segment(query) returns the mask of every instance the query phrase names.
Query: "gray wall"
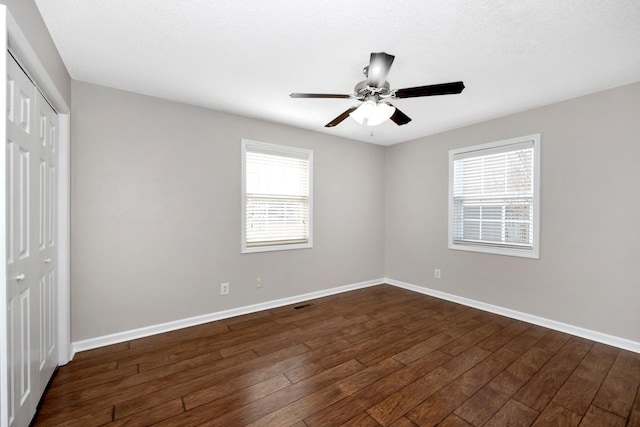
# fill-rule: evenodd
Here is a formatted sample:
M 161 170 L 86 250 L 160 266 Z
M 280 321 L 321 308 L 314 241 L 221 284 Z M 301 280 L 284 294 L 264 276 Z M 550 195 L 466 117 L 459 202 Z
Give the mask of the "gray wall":
M 72 81 L 72 273 L 72 337 L 75 341 L 179 319 L 384 277 L 384 147 L 352 141 L 84 83 Z M 242 138 L 310 149 L 314 150 L 314 247 L 310 249 L 240 255 L 240 151 Z M 221 297 L 219 290 L 221 282 L 231 282 L 231 295 Z M 263 278 L 263 289 L 256 289 L 257 276 Z
M 68 106 L 71 104 L 71 80 L 64 64 L 53 42 L 46 26 L 33 0 L 0 0 L 0 4 L 5 4 L 15 19 L 50 76 Z
M 434 289 L 640 342 L 640 166 L 640 83 L 626 86 L 389 147 L 385 152 L 386 202 L 386 277 Z M 451 250 L 447 249 L 448 150 L 455 148 L 527 135 L 541 132 L 541 258 L 537 260 Z M 442 269 L 442 279 L 433 278 L 434 267 Z
M 638 196 L 640 145 L 640 87 L 638 83 L 386 148 L 73 81 L 72 88 L 72 312 L 74 341 L 377 278 L 387 277 L 640 342 L 640 262 L 640 203 Z M 542 134 L 542 167 L 541 256 L 538 260 L 447 250 L 447 150 L 534 133 Z M 243 138 L 313 149 L 315 158 L 315 244 L 313 249 L 240 255 L 240 142 Z M 219 296 L 219 283 L 231 282 L 231 295 Z M 255 277 L 263 277 L 264 289 L 255 289 Z M 442 280 L 433 279 L 433 268 L 442 269 Z

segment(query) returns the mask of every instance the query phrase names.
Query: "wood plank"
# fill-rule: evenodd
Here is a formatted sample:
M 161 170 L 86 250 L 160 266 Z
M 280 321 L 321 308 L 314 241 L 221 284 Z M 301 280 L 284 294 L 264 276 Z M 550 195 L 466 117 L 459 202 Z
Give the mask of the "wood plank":
M 629 417 L 640 382 L 640 361 L 637 356 L 625 351 L 620 351 L 593 401 L 594 405 L 625 418 Z
M 90 423 L 93 421 L 97 425 L 105 424 L 113 419 L 113 413 L 114 409 L 113 405 L 105 404 L 101 405 L 95 405 L 90 408 L 85 408 L 81 411 L 78 412 L 74 411 L 59 412 L 51 414 L 44 414 L 36 413 L 34 425 L 44 427 L 57 426 L 66 424 L 82 426 L 82 422 Z
M 416 406 L 421 403 L 453 380 L 467 371 L 487 357 L 490 353 L 478 347 L 473 347 L 424 376 L 413 382 L 370 408 L 367 412 L 377 421 L 384 426 L 389 425 L 398 418 L 404 415 Z
M 360 335 L 375 328 L 369 321 L 373 320 L 367 317 L 368 320 L 360 322 L 355 322 L 339 330 L 326 334 L 308 337 L 304 344 L 313 349 L 340 340 L 347 340 L 351 337 Z
M 358 391 L 401 368 L 403 365 L 393 359 L 389 358 L 382 361 L 361 371 L 339 381 L 323 389 L 295 401 L 253 422 L 251 426 L 258 427 L 281 426 L 290 425 L 302 420 L 316 412 L 318 406 L 328 406 Z
M 226 324 L 226 320 L 222 320 L 215 322 L 210 322 L 203 324 L 149 336 L 129 341 L 130 348 L 135 349 L 139 347 L 145 347 L 156 348 L 160 346 L 168 346 L 190 341 L 196 339 L 211 338 L 222 333 L 229 332 L 229 328 Z
M 102 357 L 103 356 L 114 357 L 114 354 L 125 352 L 130 349 L 130 342 L 121 342 L 123 343 L 118 343 L 80 352 L 73 356 L 78 365 L 82 362 Z
M 551 331 L 544 336 L 540 341 L 536 343 L 536 347 L 555 353 L 564 346 L 571 337 L 571 336 L 562 332 L 556 331 Z
M 149 349 L 147 353 L 140 355 L 131 356 L 127 358 L 119 360 L 119 368 L 131 365 L 139 367 L 140 372 L 148 371 L 157 368 L 173 364 L 181 360 L 207 354 L 209 360 L 217 359 L 221 359 L 222 356 L 219 351 L 219 345 L 213 341 L 209 340 L 199 341 L 201 340 L 193 340 L 188 342 L 165 347 L 161 351 Z
M 534 347 L 528 350 L 508 367 L 494 378 L 488 385 L 496 391 L 510 395 L 514 394 L 525 384 L 529 381 L 531 377 L 543 367 L 551 357 L 553 353 Z
M 307 328 L 302 328 L 298 327 L 294 329 L 281 331 L 280 333 L 274 334 L 256 336 L 251 339 L 246 339 L 233 345 L 220 350 L 223 357 L 227 357 L 236 354 L 251 350 L 255 351 L 259 355 L 267 354 L 296 344 L 303 343 L 309 335 L 316 335 L 320 332 L 324 333 L 328 333 L 334 330 L 338 330 L 352 323 L 357 323 L 358 319 L 348 320 L 339 316 L 328 319 L 320 318 L 317 323 Z M 363 319 L 368 316 L 362 316 Z
M 485 424 L 485 427 L 502 427 L 506 426 L 515 427 L 529 427 L 538 416 L 539 412 L 515 400 L 511 399 Z
M 252 373 L 249 375 L 245 375 L 236 378 L 232 381 L 215 384 L 204 389 L 185 395 L 182 399 L 184 405 L 187 410 L 234 395 L 242 396 L 248 394 L 252 396 L 262 392 L 265 388 L 274 391 L 292 385 L 285 375 L 279 374 L 267 379 L 262 379 L 270 375 L 264 375 L 256 376 Z
M 518 354 L 506 348 L 502 348 L 489 356 L 457 378 L 448 385 L 418 405 L 407 414 L 408 418 L 420 425 L 434 425 L 443 420 L 464 402 L 479 390 L 516 358 Z
M 512 321 L 512 322 L 496 333 L 486 338 L 476 345 L 488 351 L 495 351 L 497 350 L 522 333 L 530 327 L 530 325 L 524 322 L 518 321 Z
M 515 396 L 516 399 L 528 406 L 539 411 L 543 410 L 585 355 L 590 349 L 590 345 L 574 339 L 572 339 L 559 351 L 555 354 L 543 368 L 538 372 L 534 376 Z
M 406 335 L 393 341 L 391 345 L 379 347 L 357 357 L 360 362 L 369 366 L 403 351 L 440 333 L 455 326 L 452 322 L 440 321 L 432 322 L 424 328 L 412 331 Z
M 593 401 L 593 404 L 601 408 L 618 415 L 626 419 L 629 415 L 631 411 L 634 397 L 638 389 L 638 383 L 612 375 L 608 375 L 602 384 L 596 396 Z
M 585 415 L 580 425 L 582 427 L 600 427 L 604 426 L 611 427 L 625 427 L 626 423 L 626 419 L 597 407 L 598 406 L 591 405 Z
M 375 420 L 365 413 L 361 413 L 361 414 L 344 423 L 339 426 L 343 427 L 379 427 L 380 425 Z M 301 422 L 301 426 L 306 426 L 305 422 Z
M 86 367 L 81 367 L 74 363 L 63 366 L 60 366 L 56 372 L 55 378 L 56 382 L 65 383 L 74 381 L 92 376 L 102 374 L 102 373 L 118 369 L 118 360 L 104 363 Z M 52 384 L 53 386 L 57 384 Z
M 528 349 L 532 347 L 541 340 L 544 336 L 550 332 L 550 331 L 544 328 L 535 325 L 531 325 L 527 330 L 513 338 L 512 340 L 505 345 L 505 347 L 513 351 L 520 353 L 525 353 Z
M 168 418 L 154 425 L 170 427 L 193 426 L 198 425 L 219 415 L 245 406 L 271 395 L 292 385 L 283 376 L 279 376 L 247 387 L 242 387 L 237 391 L 224 396 L 219 397 L 204 404 L 190 409 L 181 415 Z
M 434 336 L 407 349 L 395 355 L 394 358 L 404 364 L 407 365 L 429 353 L 438 349 L 466 333 L 476 329 L 481 326 L 477 321 L 469 320 Z
M 120 427 L 124 426 L 131 427 L 140 427 L 149 426 L 174 416 L 184 413 L 185 411 L 182 399 L 175 399 L 173 400 L 154 407 L 139 411 L 129 416 L 120 419 L 113 422 L 108 425 L 110 427 Z
M 442 427 L 473 427 L 473 425 L 468 423 L 461 418 L 455 415 L 456 414 L 451 414 L 446 418 L 437 426 Z
M 66 411 L 75 412 L 82 411 L 87 407 L 91 407 L 96 404 L 103 405 L 107 403 L 112 405 L 157 391 L 174 384 L 189 381 L 201 381 L 218 376 L 220 372 L 232 369 L 257 357 L 252 351 L 232 358 L 217 359 L 212 361 L 199 359 L 195 360 L 190 359 L 169 366 L 149 371 L 71 393 L 45 400 L 40 410 L 41 413 L 55 412 L 62 408 Z M 300 352 L 308 351 L 307 347 L 302 346 L 294 349 Z
M 352 359 L 336 367 L 328 369 L 320 374 L 298 383 L 282 389 L 263 398 L 242 407 L 226 411 L 223 414 L 217 413 L 201 425 L 205 426 L 230 426 L 246 425 L 274 412 L 294 402 L 307 395 L 311 394 L 366 368 L 367 367 Z
M 552 402 L 550 402 L 536 420 L 533 426 L 543 427 L 552 426 L 560 426 L 573 427 L 578 426 L 581 420 L 581 416 L 563 407 Z
M 450 384 L 428 398 L 405 415 L 417 425 L 434 425 L 438 424 L 454 411 L 454 410 L 468 398 L 467 394 L 461 389 Z
M 468 396 L 470 396 L 479 390 L 499 373 L 512 363 L 518 356 L 518 354 L 506 348 L 502 348 L 489 356 L 454 381 L 451 385 L 462 390 Z
M 115 415 L 116 419 L 127 416 L 137 411 L 159 405 L 163 402 L 200 390 L 218 382 L 228 381 L 237 377 L 247 370 L 254 370 L 253 381 L 259 382 L 275 375 L 271 372 L 261 370 L 272 366 L 274 361 L 284 358 L 285 360 L 307 352 L 308 348 L 302 345 L 298 345 L 263 357 L 254 358 L 225 366 L 219 369 L 215 369 L 197 377 L 190 375 L 187 380 L 181 375 L 172 378 L 168 377 L 152 382 L 143 384 L 142 387 L 137 387 L 135 393 L 129 393 L 127 400 L 119 399 L 115 402 L 116 408 Z M 222 360 L 231 360 L 234 356 Z
M 56 382 L 52 384 L 48 391 L 47 396 L 51 398 L 87 388 L 93 387 L 104 383 L 109 382 L 137 374 L 139 373 L 137 364 L 120 369 L 116 369 L 98 373 L 97 374 L 62 382 Z
M 430 372 L 450 359 L 450 357 L 441 352 L 437 351 L 422 358 L 410 365 L 397 370 L 374 384 L 348 397 L 326 407 L 305 420 L 306 425 L 310 427 L 318 426 L 339 425 L 353 417 L 357 414 L 365 411 L 371 406 L 371 402 L 379 401 Z
M 406 331 L 400 334 L 391 331 L 387 333 L 379 336 L 374 335 L 365 340 L 360 340 L 357 345 L 353 345 L 343 350 L 327 356 L 320 360 L 309 359 L 303 364 L 298 365 L 296 368 L 286 372 L 287 376 L 294 382 L 298 382 L 320 372 L 328 367 L 336 365 L 348 360 L 356 358 L 363 353 L 373 350 L 386 345 L 391 340 L 395 337 L 401 336 L 408 332 Z
M 319 348 L 318 354 L 322 354 L 324 357 L 306 357 L 305 363 L 300 363 L 292 366 L 284 373 L 292 383 L 296 383 L 308 378 L 321 372 L 326 369 L 340 364 L 354 358 L 353 356 L 357 353 L 350 344 L 343 340 L 341 340 L 324 347 Z M 336 349 L 331 351 L 325 351 L 329 348 Z M 311 354 L 317 354 L 313 350 Z
M 417 427 L 417 425 L 405 417 L 400 417 L 389 427 Z
M 617 352 L 611 352 L 602 345 L 596 344 L 592 348 L 568 379 L 559 390 L 553 399 L 554 402 L 580 415 L 584 415 L 588 409 L 616 357 Z
M 455 356 L 459 354 L 488 337 L 500 331 L 505 328 L 498 322 L 494 321 L 483 325 L 461 336 L 455 340 L 443 346 L 440 350 L 451 355 Z
M 469 423 L 476 426 L 480 426 L 486 423 L 509 399 L 510 395 L 503 393 L 488 386 L 484 386 L 479 392 L 475 394 L 467 400 L 455 410 L 455 414 L 460 418 L 465 420 Z

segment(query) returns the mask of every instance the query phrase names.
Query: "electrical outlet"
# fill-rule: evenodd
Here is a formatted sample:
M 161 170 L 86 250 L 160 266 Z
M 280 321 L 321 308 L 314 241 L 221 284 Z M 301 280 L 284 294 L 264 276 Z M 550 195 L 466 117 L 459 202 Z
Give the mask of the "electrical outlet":
M 258 288 L 262 288 L 262 279 L 261 277 L 257 277 L 256 280 L 256 287 Z
M 441 270 L 439 269 L 434 269 L 434 276 L 436 279 L 440 279 L 441 277 Z
M 225 295 L 229 294 L 229 290 L 230 286 L 229 283 L 222 283 L 220 287 L 220 293 L 221 295 Z

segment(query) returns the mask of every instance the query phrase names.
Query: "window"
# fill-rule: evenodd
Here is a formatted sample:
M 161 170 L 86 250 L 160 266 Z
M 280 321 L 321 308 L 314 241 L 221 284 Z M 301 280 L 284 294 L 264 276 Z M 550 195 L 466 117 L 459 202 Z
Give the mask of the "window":
M 242 140 L 242 232 L 241 253 L 307 248 L 312 248 L 312 151 L 254 141 Z
M 540 201 L 539 170 L 540 134 L 517 138 L 449 151 L 449 248 L 463 250 L 533 258 L 539 258 L 539 219 Z

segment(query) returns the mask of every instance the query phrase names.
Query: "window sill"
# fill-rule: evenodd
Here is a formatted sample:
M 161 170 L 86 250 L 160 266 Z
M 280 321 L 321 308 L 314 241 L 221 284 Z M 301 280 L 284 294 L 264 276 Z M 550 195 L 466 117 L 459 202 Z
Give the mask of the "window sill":
M 538 248 L 531 249 L 521 249 L 505 248 L 476 245 L 455 244 L 449 243 L 449 249 L 475 252 L 499 255 L 507 256 L 528 258 L 535 259 L 539 259 L 539 252 Z
M 280 251 L 302 249 L 311 249 L 313 246 L 311 242 L 307 243 L 300 244 L 280 245 L 262 246 L 250 247 L 246 247 L 244 245 L 241 249 L 241 254 L 254 253 L 265 252 Z

